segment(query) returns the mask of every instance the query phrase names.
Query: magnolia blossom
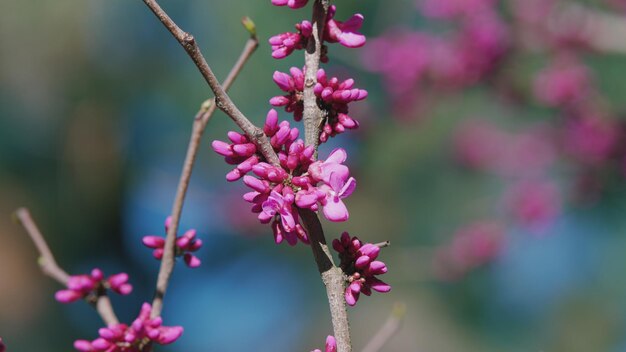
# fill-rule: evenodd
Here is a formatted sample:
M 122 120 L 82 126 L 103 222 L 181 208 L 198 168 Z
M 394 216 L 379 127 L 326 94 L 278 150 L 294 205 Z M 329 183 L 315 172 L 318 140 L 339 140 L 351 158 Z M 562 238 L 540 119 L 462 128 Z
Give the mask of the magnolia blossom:
M 380 251 L 380 247 L 369 243 L 363 243 L 356 237 L 352 237 L 345 231 L 339 239 L 333 240 L 332 245 L 334 249 L 338 252 L 341 262 L 340 266 L 348 277 L 349 283 L 345 291 L 345 300 L 348 305 L 354 306 L 358 300 L 361 293 L 370 296 L 373 290 L 383 293 L 391 291 L 391 286 L 380 280 L 375 276 L 387 273 L 387 266 L 381 261 L 376 260 Z
M 178 339 L 183 333 L 183 328 L 180 326 L 167 327 L 162 325 L 162 321 L 161 317 L 150 318 L 151 304 L 144 303 L 138 316 L 130 326 L 125 324 L 112 324 L 105 328 L 99 329 L 99 338 L 92 341 L 84 340 L 78 340 L 74 342 L 74 348 L 79 351 L 84 352 L 142 352 L 148 343 L 155 343 L 163 345 L 172 343 Z
M 331 335 L 329 335 L 326 340 L 325 348 L 325 352 L 336 352 L 337 350 L 337 346 L 335 338 Z M 311 352 L 322 352 L 321 350 L 317 349 L 316 349 Z
M 104 290 L 109 289 L 121 295 L 126 295 L 132 293 L 132 285 L 128 284 L 129 276 L 125 273 L 120 273 L 109 276 L 105 281 L 103 272 L 100 269 L 94 268 L 89 275 L 80 275 L 70 276 L 67 283 L 67 289 L 56 291 L 55 298 L 58 302 L 65 303 L 70 303 L 89 296 L 90 295 L 99 295 Z
M 191 253 L 194 252 L 201 248 L 202 244 L 202 240 L 196 238 L 196 229 L 187 230 L 182 236 L 177 237 L 175 243 L 175 256 L 183 256 L 184 261 L 187 266 L 193 268 L 200 266 L 201 260 Z M 160 260 L 163 258 L 165 243 L 165 239 L 161 237 L 148 235 L 143 237 L 142 242 L 146 247 L 154 249 L 153 254 L 155 259 Z M 172 218 L 168 217 L 165 222 L 165 232 L 167 233 L 171 224 Z

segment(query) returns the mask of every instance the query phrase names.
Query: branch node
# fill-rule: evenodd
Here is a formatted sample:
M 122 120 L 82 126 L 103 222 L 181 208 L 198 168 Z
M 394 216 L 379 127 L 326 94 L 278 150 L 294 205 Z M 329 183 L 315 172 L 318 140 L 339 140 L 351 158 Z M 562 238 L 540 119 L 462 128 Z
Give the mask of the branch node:
M 185 33 L 183 37 L 183 40 L 185 44 L 190 45 L 194 45 L 195 43 L 195 39 L 193 35 L 189 33 Z

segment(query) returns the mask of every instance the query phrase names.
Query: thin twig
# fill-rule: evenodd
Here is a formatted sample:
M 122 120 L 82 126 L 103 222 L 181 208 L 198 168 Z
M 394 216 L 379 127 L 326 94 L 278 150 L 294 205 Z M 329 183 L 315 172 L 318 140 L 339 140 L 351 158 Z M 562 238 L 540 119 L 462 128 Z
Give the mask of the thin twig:
M 379 352 L 383 347 L 400 329 L 406 313 L 406 305 L 403 303 L 395 303 L 391 314 L 387 320 L 379 330 L 368 343 L 362 352 Z
M 337 342 L 338 352 L 351 352 L 352 348 L 349 323 L 344 295 L 346 280 L 345 275 L 341 269 L 335 265 L 331 254 L 328 248 L 321 224 L 317 214 L 309 210 L 300 209 L 300 214 L 309 235 L 312 251 L 324 284 L 326 288 L 335 338 Z M 327 15 L 330 4 L 330 0 L 316 0 L 313 5 L 312 23 L 313 29 L 313 35 L 309 40 L 305 52 L 305 83 L 303 96 L 304 106 L 303 116 L 305 131 L 305 144 L 314 146 L 317 154 L 320 132 L 323 120 L 323 113 L 317 103 L 317 98 L 313 89 L 316 83 L 316 77 L 320 64 L 322 52 L 322 43 Z
M 43 236 L 27 208 L 19 208 L 14 213 L 17 220 L 23 227 L 26 231 L 35 245 L 40 255 L 38 262 L 43 273 L 56 281 L 60 284 L 66 287 L 70 276 L 57 263 Z M 92 305 L 94 306 L 102 319 L 107 325 L 112 324 L 116 324 L 119 322 L 115 314 L 109 298 L 104 294 L 99 294 L 96 298 Z
M 216 106 L 223 111 L 239 126 L 255 145 L 268 162 L 274 165 L 280 165 L 278 158 L 263 130 L 254 125 L 237 107 L 232 101 L 219 82 L 204 57 L 194 37 L 180 28 L 159 5 L 155 0 L 143 0 L 143 1 L 181 45 L 194 62 L 215 95 Z
M 194 119 L 191 136 L 189 142 L 186 156 L 181 173 L 177 190 L 171 213 L 172 220 L 167 234 L 164 252 L 157 280 L 155 295 L 153 300 L 151 313 L 152 317 L 159 316 L 162 310 L 163 300 L 175 263 L 175 241 L 178 230 L 180 218 L 191 176 L 203 134 L 211 117 L 216 109 L 215 99 L 213 98 L 204 102 Z M 246 63 L 258 46 L 258 40 L 254 31 L 249 30 L 251 35 L 237 61 L 229 73 L 223 84 L 223 88 L 227 91 L 241 71 Z M 252 22 L 248 19 L 244 19 L 248 24 Z

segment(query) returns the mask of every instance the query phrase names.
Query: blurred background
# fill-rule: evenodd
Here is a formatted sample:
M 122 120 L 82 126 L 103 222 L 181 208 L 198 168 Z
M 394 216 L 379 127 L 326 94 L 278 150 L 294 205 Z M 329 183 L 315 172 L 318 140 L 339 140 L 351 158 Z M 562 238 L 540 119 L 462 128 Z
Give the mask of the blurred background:
M 363 348 L 399 301 L 407 307 L 402 326 L 383 351 L 449 352 L 492 351 L 523 352 L 626 351 L 626 159 L 625 155 L 626 67 L 626 3 L 622 1 L 466 0 L 341 1 L 336 18 L 343 21 L 358 11 L 365 16 L 366 47 L 357 50 L 330 45 L 328 71 L 341 78 L 355 77 L 357 87 L 369 90 L 369 99 L 352 105 L 351 116 L 361 123 L 359 130 L 337 136 L 319 150 L 322 158 L 339 145 L 349 150 L 348 164 L 359 183 L 356 192 L 346 201 L 351 214 L 348 223 L 324 223 L 328 239 L 347 231 L 367 242 L 392 241 L 380 256 L 390 269 L 382 278 L 393 286 L 391 293 L 362 297 L 350 313 L 355 351 Z M 121 321 L 133 320 L 142 302 L 151 300 L 159 264 L 140 243 L 142 235 L 164 235 L 163 222 L 170 211 L 195 112 L 211 92 L 186 54 L 140 1 L 3 0 L 0 6 L 0 316 L 0 334 L 11 351 L 68 351 L 75 339 L 94 339 L 102 321 L 86 304 L 61 305 L 54 301 L 54 292 L 62 288 L 39 272 L 34 246 L 10 216 L 17 207 L 28 205 L 62 267 L 74 275 L 99 267 L 107 274 L 128 271 L 135 291 L 129 296 L 112 296 Z M 191 183 L 181 222 L 181 232 L 194 227 L 205 244 L 198 254 L 204 264 L 196 270 L 177 265 L 165 302 L 164 323 L 186 327 L 181 340 L 163 351 L 309 351 L 323 346 L 325 336 L 332 333 L 324 290 L 308 246 L 274 245 L 270 228 L 259 224 L 241 197 L 244 185 L 224 181 L 229 168 L 210 148 L 210 140 L 221 139 L 236 126 L 219 111 L 211 120 Z M 239 21 L 245 14 L 255 20 L 262 44 L 232 89 L 231 97 L 255 123 L 261 124 L 269 107 L 268 99 L 281 93 L 272 81 L 272 73 L 303 65 L 299 51 L 284 60 L 272 60 L 267 39 L 274 34 L 293 30 L 293 24 L 311 16 L 309 11 L 273 7 L 269 1 L 163 1 L 162 5 L 182 28 L 194 34 L 217 75 L 224 78 L 248 38 Z

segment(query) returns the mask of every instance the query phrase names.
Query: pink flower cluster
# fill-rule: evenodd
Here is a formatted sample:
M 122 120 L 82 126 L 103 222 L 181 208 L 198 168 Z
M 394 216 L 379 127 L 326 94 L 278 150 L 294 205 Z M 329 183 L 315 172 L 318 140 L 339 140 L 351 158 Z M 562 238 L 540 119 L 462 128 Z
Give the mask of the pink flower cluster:
M 526 180 L 520 182 L 509 189 L 506 196 L 507 202 L 507 207 L 516 220 L 521 223 L 532 228 L 539 228 L 544 227 L 559 215 L 561 210 L 561 197 L 557 188 L 553 183 L 547 181 L 535 180 Z
M 175 244 L 175 252 L 176 256 L 182 256 L 186 265 L 191 268 L 195 268 L 201 266 L 201 260 L 192 253 L 196 251 L 202 246 L 202 240 L 196 238 L 196 229 L 190 229 L 181 236 L 177 236 Z M 154 249 L 153 254 L 154 258 L 160 261 L 163 257 L 165 242 L 164 238 L 157 236 L 148 235 L 143 237 L 142 243 L 149 248 Z M 168 217 L 165 222 L 165 232 L 168 233 L 172 218 Z
M 391 291 L 391 286 L 380 280 L 375 276 L 387 273 L 387 266 L 381 261 L 376 260 L 380 251 L 380 247 L 370 243 L 363 243 L 356 237 L 351 237 L 347 232 L 343 232 L 340 239 L 333 240 L 332 245 L 334 249 L 338 252 L 341 262 L 340 266 L 348 277 L 349 284 L 346 288 L 345 295 L 345 299 L 348 305 L 354 306 L 357 302 L 361 293 L 370 296 L 373 290 L 383 293 Z
M 358 122 L 349 116 L 348 104 L 354 101 L 364 100 L 368 94 L 366 90 L 355 88 L 353 78 L 341 81 L 336 77 L 328 78 L 324 70 L 320 69 L 317 73 L 317 82 L 314 87 L 314 91 L 318 104 L 325 112 L 325 119 L 320 138 L 320 142 L 326 142 L 329 138 L 343 132 L 347 129 L 358 129 Z M 277 107 L 284 106 L 287 112 L 293 113 L 295 121 L 301 121 L 303 113 L 303 97 L 305 72 L 293 66 L 290 70 L 290 75 L 282 72 L 276 71 L 273 76 L 274 81 L 280 89 L 287 93 L 286 95 L 276 96 L 270 99 L 270 104 Z
M 339 43 L 344 46 L 350 48 L 355 48 L 363 46 L 367 39 L 359 31 L 362 26 L 364 17 L 360 14 L 355 14 L 351 18 L 344 22 L 334 19 L 336 11 L 335 5 L 331 5 L 327 15 L 324 32 L 324 41 L 331 43 Z M 274 36 L 269 39 L 272 49 L 272 56 L 277 59 L 281 59 L 290 55 L 293 51 L 303 49 L 308 41 L 312 36 L 312 24 L 308 21 L 304 21 L 296 25 L 296 32 L 288 32 L 279 34 Z M 306 5 L 307 1 L 290 0 L 286 1 L 282 0 L 272 0 L 273 4 L 279 6 L 287 5 L 294 9 L 302 7 Z M 323 56 L 321 61 L 326 62 L 328 57 Z
M 409 109 L 419 97 L 435 88 L 443 92 L 460 89 L 476 83 L 492 74 L 501 63 L 510 46 L 510 35 L 507 26 L 496 10 L 496 2 L 488 0 L 426 0 L 421 5 L 425 15 L 454 24 L 453 28 L 445 35 L 397 28 L 378 38 L 374 39 L 366 50 L 363 59 L 364 65 L 368 70 L 382 74 L 387 90 L 391 93 L 395 105 L 400 111 Z
M 170 344 L 177 340 L 183 333 L 183 328 L 179 326 L 168 327 L 162 325 L 162 321 L 161 317 L 150 318 L 151 304 L 144 303 L 138 316 L 130 326 L 123 324 L 115 324 L 108 327 L 99 329 L 99 338 L 92 341 L 82 340 L 78 340 L 74 342 L 74 348 L 79 351 L 84 352 L 139 352 L 144 351 L 144 347 L 151 343 L 156 343 L 162 345 Z
M 105 290 L 109 289 L 121 295 L 126 295 L 132 293 L 132 287 L 128 282 L 129 276 L 125 273 L 120 273 L 109 276 L 105 281 L 103 272 L 99 269 L 95 268 L 89 274 L 70 276 L 67 285 L 67 289 L 56 291 L 55 298 L 58 302 L 65 303 L 70 303 L 89 296 L 93 295 L 94 298 L 99 295 L 104 294 Z
M 337 346 L 335 338 L 333 336 L 329 335 L 326 340 L 325 348 L 325 352 L 337 352 Z M 322 352 L 321 350 L 317 349 L 313 351 L 311 352 Z
M 459 230 L 453 237 L 450 243 L 440 248 L 434 258 L 436 274 L 441 278 L 447 280 L 455 280 L 460 278 L 472 270 L 478 267 L 486 264 L 495 259 L 501 253 L 504 243 L 504 229 L 500 224 L 493 222 L 483 222 L 485 221 L 471 224 Z

